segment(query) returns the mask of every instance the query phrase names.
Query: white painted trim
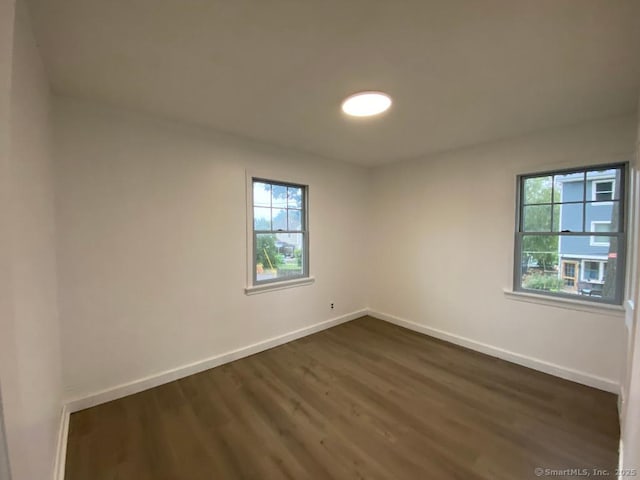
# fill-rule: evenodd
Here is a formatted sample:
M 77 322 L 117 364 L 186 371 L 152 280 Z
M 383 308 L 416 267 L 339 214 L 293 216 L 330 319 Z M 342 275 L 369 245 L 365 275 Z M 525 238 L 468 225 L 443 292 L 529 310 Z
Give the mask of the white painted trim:
M 615 179 L 615 175 L 607 173 L 608 174 L 597 174 L 591 175 L 588 179 L 588 181 L 597 180 L 602 180 Z M 583 182 L 584 178 L 582 177 L 575 178 L 563 179 L 560 181 L 563 183 L 568 183 Z M 608 162 L 611 163 L 620 163 L 618 162 Z M 586 168 L 589 168 L 588 164 Z M 581 173 L 580 171 L 576 173 Z
M 607 233 L 611 233 L 611 228 L 605 232 L 597 232 L 595 229 L 595 225 L 600 224 L 606 224 L 611 225 L 612 222 L 607 220 L 603 221 L 591 221 L 590 231 L 596 233 L 604 233 L 605 235 L 596 235 L 590 236 L 590 246 L 606 246 L 606 247 L 610 246 L 610 242 L 598 242 L 595 240 L 597 236 L 606 236 L 606 232 Z
M 582 259 L 581 264 L 580 281 L 582 282 L 604 284 L 604 265 L 608 262 L 604 261 L 600 261 L 591 259 Z M 599 265 L 598 279 L 597 280 L 585 278 L 585 274 L 586 268 L 585 262 L 598 263 Z
M 622 430 L 624 423 L 623 421 L 624 417 L 624 410 L 626 406 L 626 394 L 624 384 L 620 384 L 620 391 L 618 397 L 617 405 L 618 411 L 618 418 L 621 431 L 621 438 L 622 436 Z
M 315 277 L 305 277 L 292 280 L 275 282 L 263 284 L 258 285 L 245 288 L 245 295 L 252 295 L 256 294 L 263 293 L 270 291 L 286 289 L 295 287 L 313 284 L 315 281 Z
M 552 375 L 612 393 L 619 394 L 621 385 L 616 381 L 559 365 L 532 357 L 520 354 L 494 346 L 407 320 L 385 313 L 369 310 L 368 314 L 375 318 L 433 337 L 520 365 Z
M 596 185 L 600 183 L 605 183 L 612 182 L 611 199 L 597 202 L 598 205 L 612 205 L 612 202 L 615 191 L 615 177 L 607 178 L 594 179 L 593 175 L 592 177 L 587 177 L 587 182 L 591 181 L 592 183 L 591 187 L 592 192 L 591 199 L 595 203 L 597 200 L 596 195 L 597 189 Z
M 69 427 L 70 413 L 68 405 L 63 405 L 61 415 L 58 438 L 58 442 L 54 467 L 54 480 L 64 480 L 65 474 L 67 444 Z
M 575 260 L 585 259 L 592 260 L 598 260 L 607 261 L 608 258 L 607 255 L 585 255 L 567 254 L 563 254 L 559 257 L 563 258 Z
M 162 372 L 157 373 L 85 396 L 68 400 L 66 404 L 67 411 L 71 413 L 88 408 L 149 389 L 197 373 L 249 356 L 332 327 L 366 315 L 368 310 L 363 309 L 306 327 L 231 351 Z
M 509 289 L 504 289 L 503 291 L 506 297 L 512 300 L 527 302 L 578 311 L 608 315 L 619 317 L 624 316 L 624 306 L 616 305 L 601 302 L 581 300 L 580 295 L 576 295 L 576 299 L 569 298 L 522 291 L 513 291 Z

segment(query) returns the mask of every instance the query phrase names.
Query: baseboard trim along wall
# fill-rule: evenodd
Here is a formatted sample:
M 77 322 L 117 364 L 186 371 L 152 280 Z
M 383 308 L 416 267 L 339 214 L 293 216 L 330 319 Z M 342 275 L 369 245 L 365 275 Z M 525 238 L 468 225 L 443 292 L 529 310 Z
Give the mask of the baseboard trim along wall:
M 367 310 L 363 309 L 331 319 L 253 344 L 205 359 L 151 375 L 82 397 L 71 399 L 66 402 L 66 409 L 71 413 L 124 397 L 197 373 L 249 356 L 332 327 L 358 318 L 367 314 Z
M 618 382 L 613 380 L 565 367 L 528 356 L 520 354 L 454 334 L 420 324 L 388 314 L 369 309 L 368 314 L 375 318 L 427 335 L 464 347 L 526 367 L 578 383 L 616 394 L 620 394 L 620 386 Z
M 65 474 L 66 456 L 68 435 L 70 415 L 70 412 L 66 404 L 61 408 L 61 414 L 58 438 L 58 442 L 56 452 L 56 456 L 54 464 L 54 472 L 53 476 L 54 480 L 64 480 Z
M 57 451 L 54 469 L 54 480 L 64 480 L 68 432 L 71 413 L 124 397 L 261 352 L 366 315 L 433 337 L 520 365 L 572 381 L 616 394 L 620 394 L 620 386 L 618 382 L 520 354 L 454 334 L 420 324 L 388 314 L 372 310 L 363 309 L 331 319 L 253 344 L 199 361 L 152 375 L 107 389 L 87 396 L 67 401 L 62 410 Z

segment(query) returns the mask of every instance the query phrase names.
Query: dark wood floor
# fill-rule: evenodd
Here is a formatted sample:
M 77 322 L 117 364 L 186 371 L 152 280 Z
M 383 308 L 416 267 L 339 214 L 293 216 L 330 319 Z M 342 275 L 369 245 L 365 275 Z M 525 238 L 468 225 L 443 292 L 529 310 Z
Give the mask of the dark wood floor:
M 362 318 L 262 353 L 131 396 L 71 415 L 66 471 L 66 480 L 261 479 L 503 479 L 508 480 L 536 478 L 535 468 L 615 468 L 619 435 L 615 396 L 489 357 L 367 317 Z

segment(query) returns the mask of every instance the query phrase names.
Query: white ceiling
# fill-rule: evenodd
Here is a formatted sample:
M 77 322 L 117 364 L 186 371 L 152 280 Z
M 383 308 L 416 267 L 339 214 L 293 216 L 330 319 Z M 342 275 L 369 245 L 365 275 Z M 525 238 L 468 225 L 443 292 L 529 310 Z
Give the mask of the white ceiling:
M 36 32 L 55 93 L 104 101 L 114 105 L 144 111 L 330 157 L 370 166 L 595 118 L 632 112 L 636 108 L 640 83 L 640 0 L 128 0 L 29 0 Z M 358 90 L 384 90 L 394 98 L 392 110 L 376 119 L 346 119 L 339 109 L 342 98 Z

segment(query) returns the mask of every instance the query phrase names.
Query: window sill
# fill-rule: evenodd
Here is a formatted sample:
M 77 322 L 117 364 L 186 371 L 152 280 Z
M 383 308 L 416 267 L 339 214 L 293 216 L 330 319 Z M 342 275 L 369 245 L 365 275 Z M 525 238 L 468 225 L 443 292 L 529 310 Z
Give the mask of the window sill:
M 245 289 L 245 295 L 251 295 L 258 294 L 276 290 L 281 290 L 301 286 L 313 284 L 315 281 L 315 277 L 307 277 L 291 280 L 264 284 L 247 287 Z
M 519 291 L 515 291 L 508 289 L 504 289 L 504 293 L 506 297 L 512 300 L 532 303 L 567 309 L 577 311 L 606 314 L 612 316 L 620 317 L 624 316 L 625 309 L 623 306 L 577 300 L 559 297 L 554 297 Z

